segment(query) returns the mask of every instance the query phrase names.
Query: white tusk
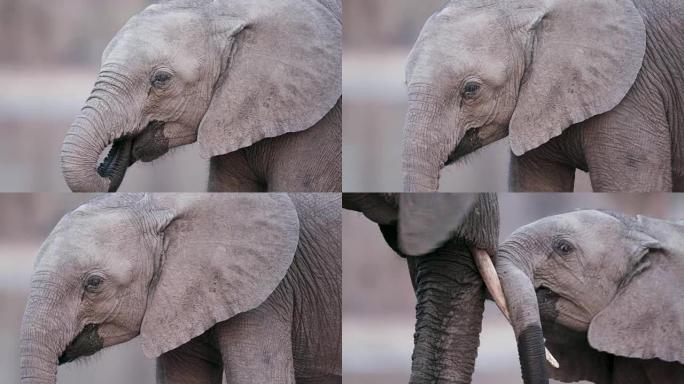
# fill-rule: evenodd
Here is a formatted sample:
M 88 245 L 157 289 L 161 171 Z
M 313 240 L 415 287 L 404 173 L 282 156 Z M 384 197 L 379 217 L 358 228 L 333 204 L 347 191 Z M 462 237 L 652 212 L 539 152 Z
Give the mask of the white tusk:
M 497 273 L 489 255 L 486 251 L 471 246 L 470 250 L 473 256 L 478 269 L 487 288 L 495 303 L 509 323 L 511 323 L 509 311 L 507 307 L 506 300 Z M 545 347 L 545 352 L 546 360 L 555 368 L 559 368 L 559 364 L 552 354 Z
M 549 350 L 545 348 L 545 354 L 547 362 L 555 368 L 559 368 L 559 364 L 552 354 L 551 354 Z

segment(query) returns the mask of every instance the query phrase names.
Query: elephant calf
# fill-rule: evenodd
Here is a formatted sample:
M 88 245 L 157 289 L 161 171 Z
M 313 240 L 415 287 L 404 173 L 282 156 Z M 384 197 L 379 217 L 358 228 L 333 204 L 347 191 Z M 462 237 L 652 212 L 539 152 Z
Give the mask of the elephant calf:
M 341 203 L 338 195 L 276 194 L 171 194 L 149 195 L 113 194 L 94 199 L 68 214 L 58 223 L 39 251 L 21 331 L 21 384 L 56 383 L 57 366 L 141 335 L 144 355 L 157 358 L 157 383 L 221 383 L 224 375 L 228 383 L 341 383 Z
M 252 192 L 335 192 L 341 190 L 341 0 L 282 0 L 263 2 L 248 0 L 172 0 L 152 5 L 130 19 L 116 35 L 104 51 L 100 71 L 91 94 L 67 134 L 62 147 L 62 170 L 69 189 L 79 192 L 117 191 L 128 167 L 137 161 L 148 162 L 159 158 L 172 148 L 198 142 L 202 156 L 211 159 L 209 191 Z M 101 163 L 100 157 L 109 145 L 111 150 Z
M 518 343 L 521 366 L 525 383 L 537 383 L 546 381 L 546 367 L 544 361 L 544 342 L 558 360 L 560 368 L 549 368 L 551 377 L 568 382 L 588 380 L 598 384 L 645 383 L 661 384 L 680 383 L 684 380 L 684 234 L 684 224 L 640 216 L 635 217 L 600 211 L 586 210 L 548 217 L 518 229 L 499 248 L 497 254 L 497 268 L 509 307 L 512 323 Z
M 684 190 L 684 40 L 684 1 L 673 0 L 451 0 L 427 21 L 408 59 L 406 71 L 409 104 L 405 126 L 403 158 L 405 192 L 437 190 L 440 170 L 447 164 L 457 162 L 470 152 L 509 136 L 512 152 L 508 187 L 513 191 L 573 191 L 576 168 L 588 172 L 595 191 L 631 191 L 638 192 Z

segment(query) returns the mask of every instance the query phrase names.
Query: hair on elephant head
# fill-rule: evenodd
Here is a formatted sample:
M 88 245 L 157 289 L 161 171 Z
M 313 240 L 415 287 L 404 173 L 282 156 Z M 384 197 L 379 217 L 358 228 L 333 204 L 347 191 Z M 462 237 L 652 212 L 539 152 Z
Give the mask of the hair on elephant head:
M 684 363 L 681 341 L 684 337 L 684 305 L 680 299 L 684 284 L 684 255 L 681 251 L 684 241 L 684 228 L 681 224 L 640 216 L 636 217 L 602 211 L 584 210 L 545 218 L 517 229 L 499 248 L 497 255 L 497 268 L 510 308 L 512 323 L 517 338 L 524 381 L 535 384 L 546 375 L 542 346 L 546 335 L 549 348 L 559 355 L 560 369 L 551 369 L 551 376 L 564 380 L 598 379 L 611 374 L 612 370 L 608 364 L 601 363 L 599 352 L 629 358 Z
M 487 253 L 494 253 L 498 239 L 498 204 L 495 194 L 468 195 L 462 194 L 344 194 L 343 207 L 358 211 L 378 224 L 387 243 L 400 255 L 406 257 L 417 300 L 413 359 L 411 383 L 444 382 L 468 382 L 473 372 L 479 339 L 484 301 L 483 279 L 478 271 L 481 265 L 492 265 Z
M 341 95 L 341 5 L 339 1 L 299 0 L 282 0 L 269 2 L 268 7 L 246 0 L 177 0 L 152 5 L 129 20 L 103 52 L 101 69 L 91 95 L 66 136 L 62 149 L 62 169 L 67 183 L 73 191 L 115 191 L 122 181 L 127 168 L 137 160 L 150 161 L 161 156 L 171 148 L 199 141 L 202 156 L 209 157 L 229 153 L 264 139 L 307 129 L 323 118 L 336 104 Z M 111 145 L 109 153 L 98 166 L 101 154 Z
M 409 104 L 405 125 L 403 154 L 404 188 L 406 192 L 438 190 L 439 169 L 481 147 L 510 135 L 513 152 L 520 155 L 543 144 L 572 125 L 612 109 L 624 98 L 639 73 L 644 55 L 646 38 L 644 22 L 631 0 L 590 0 L 566 1 L 558 0 L 492 1 L 465 0 L 449 2 L 427 21 L 409 57 L 406 70 Z
M 96 352 L 102 348 L 127 341 L 141 334 L 144 353 L 150 357 L 156 357 L 191 340 L 216 324 L 260 305 L 281 282 L 292 262 L 299 238 L 299 220 L 293 202 L 285 195 L 227 195 L 213 194 L 161 195 L 119 194 L 96 198 L 68 214 L 59 222 L 40 249 L 33 276 L 31 290 L 22 324 L 21 345 L 21 383 L 56 383 L 57 363 L 65 363 Z

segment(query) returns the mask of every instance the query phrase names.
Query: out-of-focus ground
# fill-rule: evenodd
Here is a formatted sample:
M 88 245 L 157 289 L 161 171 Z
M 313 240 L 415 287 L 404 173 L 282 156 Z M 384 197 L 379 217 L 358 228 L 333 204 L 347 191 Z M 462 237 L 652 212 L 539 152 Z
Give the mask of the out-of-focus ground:
M 68 191 L 60 170 L 60 157 L 61 143 L 73 119 L 77 115 L 91 90 L 99 69 L 102 51 L 126 20 L 152 2 L 145 0 L 63 0 L 57 3 L 37 0 L 0 0 L 0 135 L 0 191 Z M 208 172 L 208 161 L 200 158 L 197 144 L 176 149 L 152 164 L 135 164 L 129 169 L 120 191 L 205 191 Z
M 401 149 L 402 132 L 407 104 L 404 70 L 406 59 L 425 21 L 447 1 L 441 0 L 344 0 L 343 81 L 343 190 L 347 192 L 388 191 L 399 191 L 403 190 L 401 176 Z M 510 146 L 507 138 L 478 151 L 461 162 L 443 169 L 440 181 L 440 191 L 457 192 L 508 191 L 507 180 Z M 577 171 L 576 191 L 591 191 L 587 174 Z
M 415 299 L 404 260 L 399 257 L 386 245 L 377 226 L 359 213 L 345 210 L 343 216 L 343 366 L 344 384 L 384 384 L 409 382 L 415 313 Z M 665 194 L 636 195 L 624 194 L 505 194 L 499 194 L 501 217 L 500 239 L 504 240 L 514 229 L 546 216 L 567 212 L 581 208 L 600 208 L 670 219 L 684 219 L 684 196 Z M 492 302 L 486 302 L 480 346 L 473 379 L 473 384 L 509 384 L 521 382 L 515 339 L 511 328 Z
M 42 243 L 54 226 L 64 214 L 89 199 L 91 195 L 77 194 L 0 194 L 0 366 L 0 383 L 19 383 L 19 343 L 21 320 L 27 299 L 34 260 Z M 130 342 L 109 348 L 105 351 L 84 360 L 60 366 L 58 376 L 58 383 L 86 384 L 154 383 L 154 361 L 145 357 L 137 339 Z

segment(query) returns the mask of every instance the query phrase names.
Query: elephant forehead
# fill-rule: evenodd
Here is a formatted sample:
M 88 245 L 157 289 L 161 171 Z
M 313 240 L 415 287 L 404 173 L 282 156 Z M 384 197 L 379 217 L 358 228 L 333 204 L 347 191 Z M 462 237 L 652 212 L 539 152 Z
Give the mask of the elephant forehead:
M 453 14 L 446 9 L 432 16 L 425 26 L 417 42 L 409 56 L 407 64 L 407 83 L 428 82 L 438 78 L 442 82 L 447 79 L 461 80 L 463 76 L 476 75 L 483 77 L 495 84 L 500 84 L 507 78 L 508 68 L 503 58 L 511 57 L 509 39 L 501 21 L 489 14 L 481 12 L 473 14 Z M 489 38 L 482 38 L 485 33 Z
M 92 231 L 80 227 L 78 231 L 64 232 L 49 236 L 41 248 L 35 265 L 41 269 L 46 269 L 61 273 L 67 276 L 73 273 L 79 276 L 84 271 L 94 269 L 106 270 L 111 274 L 122 276 L 126 275 L 132 268 L 132 260 L 144 253 L 140 243 L 130 236 L 123 239 L 114 240 L 114 238 Z
M 206 46 L 207 42 L 206 33 L 206 22 L 202 22 L 201 17 L 197 14 L 188 10 L 179 10 L 163 13 L 142 13 L 134 17 L 123 27 L 104 52 L 103 59 L 108 62 L 119 62 L 126 64 L 137 62 L 143 62 L 143 64 L 160 59 L 174 59 L 179 57 L 179 49 L 188 52 L 196 52 Z
M 622 225 L 620 221 L 614 217 L 604 212 L 593 210 L 581 210 L 547 217 L 526 225 L 515 231 L 513 235 L 532 235 L 542 238 L 557 236 L 567 236 L 579 241 L 587 240 L 599 237 L 605 240 L 619 234 Z
M 66 216 L 56 227 L 46 243 L 54 243 L 53 250 L 65 250 L 69 249 L 82 251 L 82 253 L 94 253 L 95 248 L 99 252 L 107 252 L 126 248 L 131 244 L 137 244 L 136 238 L 139 237 L 140 229 L 138 224 L 131 215 L 119 209 L 120 210 L 100 210 L 96 212 L 85 212 L 77 210 Z

